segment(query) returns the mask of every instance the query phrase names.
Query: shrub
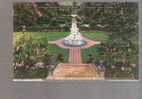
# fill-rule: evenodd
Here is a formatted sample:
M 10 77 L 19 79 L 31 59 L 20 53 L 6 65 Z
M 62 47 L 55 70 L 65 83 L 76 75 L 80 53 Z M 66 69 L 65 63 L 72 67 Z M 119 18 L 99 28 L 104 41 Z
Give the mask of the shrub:
M 62 62 L 64 62 L 64 55 L 61 53 L 59 53 L 57 57 L 57 61 Z

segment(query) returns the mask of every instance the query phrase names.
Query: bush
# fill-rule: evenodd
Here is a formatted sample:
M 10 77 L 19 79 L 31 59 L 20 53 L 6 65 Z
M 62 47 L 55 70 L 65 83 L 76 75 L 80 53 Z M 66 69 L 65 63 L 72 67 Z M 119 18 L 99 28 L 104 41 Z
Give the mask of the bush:
M 57 57 L 57 61 L 62 62 L 64 62 L 64 55 L 61 53 L 59 53 Z
M 17 37 L 19 38 L 15 38 L 14 45 L 13 43 L 14 47 L 14 53 L 13 51 L 14 61 L 13 59 L 14 67 L 15 67 L 14 74 L 15 78 L 43 78 L 47 76 L 47 72 L 48 72 L 47 68 L 37 68 L 36 69 L 35 64 L 39 62 L 38 58 L 42 56 L 42 54 L 46 48 L 47 48 L 48 44 L 47 38 L 43 37 L 35 37 L 33 36 L 29 33 L 19 33 Z

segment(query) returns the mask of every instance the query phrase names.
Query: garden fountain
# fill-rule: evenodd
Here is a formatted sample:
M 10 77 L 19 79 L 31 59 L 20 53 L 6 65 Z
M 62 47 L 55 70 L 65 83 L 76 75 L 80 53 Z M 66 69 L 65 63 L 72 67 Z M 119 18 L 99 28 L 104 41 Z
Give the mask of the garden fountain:
M 86 42 L 84 41 L 82 36 L 80 32 L 79 33 L 79 28 L 77 26 L 77 22 L 76 18 L 77 20 L 77 15 L 75 14 L 70 15 L 72 16 L 72 24 L 70 30 L 71 31 L 70 35 L 65 38 L 64 40 L 64 44 L 68 46 L 82 46 L 86 44 Z

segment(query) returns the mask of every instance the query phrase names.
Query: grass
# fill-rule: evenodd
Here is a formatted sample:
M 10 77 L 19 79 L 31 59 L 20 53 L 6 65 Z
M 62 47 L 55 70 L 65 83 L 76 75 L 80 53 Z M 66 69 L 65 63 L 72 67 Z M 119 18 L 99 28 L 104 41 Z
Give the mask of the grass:
M 99 41 L 103 42 L 101 41 L 106 41 L 108 39 L 108 35 L 107 32 L 103 32 L 97 31 L 95 32 L 85 32 L 81 33 L 84 34 L 82 35 L 88 38 L 94 40 Z
M 69 53 L 67 49 L 63 49 L 55 45 L 50 45 L 52 44 L 48 45 L 47 51 L 48 49 L 49 53 L 53 53 L 54 57 L 58 57 L 56 56 L 61 53 L 62 54 L 64 55 L 64 62 L 67 63 L 68 61 L 68 53 Z

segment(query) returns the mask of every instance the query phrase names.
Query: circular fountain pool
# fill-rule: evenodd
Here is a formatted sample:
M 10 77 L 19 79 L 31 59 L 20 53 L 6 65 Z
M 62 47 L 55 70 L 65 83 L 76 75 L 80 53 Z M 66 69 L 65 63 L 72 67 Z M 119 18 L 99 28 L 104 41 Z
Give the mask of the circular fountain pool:
M 76 47 L 85 45 L 87 43 L 83 40 L 64 40 L 64 44 L 68 46 L 76 46 Z

